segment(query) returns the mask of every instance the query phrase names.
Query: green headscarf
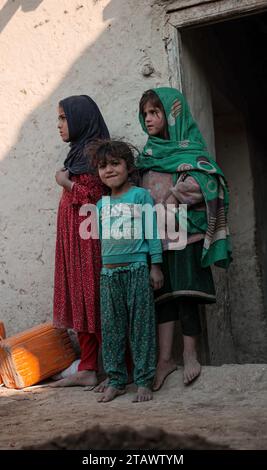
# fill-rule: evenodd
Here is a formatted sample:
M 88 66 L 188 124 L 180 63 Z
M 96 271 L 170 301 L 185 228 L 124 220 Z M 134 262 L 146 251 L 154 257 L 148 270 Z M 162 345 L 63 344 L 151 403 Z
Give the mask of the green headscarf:
M 227 222 L 227 216 L 229 201 L 229 197 L 226 179 L 222 171 L 217 164 L 211 157 L 207 150 L 206 144 L 198 127 L 192 116 L 184 96 L 176 89 L 165 87 L 153 89 L 162 103 L 167 121 L 169 136 L 168 140 L 153 136 L 149 136 L 147 142 L 138 158 L 137 167 L 142 170 L 151 170 L 161 172 L 171 173 L 175 183 L 181 173 L 185 173 L 195 178 L 201 188 L 207 209 L 207 218 L 201 263 L 203 267 L 213 264 L 227 269 L 231 261 L 231 247 Z M 203 234 L 203 221 L 200 217 L 199 212 L 190 207 L 190 221 L 195 230 Z M 139 119 L 144 131 L 148 134 L 142 114 L 140 114 Z

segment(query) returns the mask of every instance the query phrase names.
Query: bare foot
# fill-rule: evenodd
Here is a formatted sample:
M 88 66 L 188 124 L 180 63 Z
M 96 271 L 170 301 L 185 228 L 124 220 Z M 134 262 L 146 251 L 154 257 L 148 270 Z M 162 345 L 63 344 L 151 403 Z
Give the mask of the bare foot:
M 57 381 L 51 384 L 50 387 L 56 388 L 57 387 L 80 386 L 91 386 L 93 389 L 96 384 L 97 384 L 97 380 L 96 373 L 95 371 L 83 370 L 84 371 L 79 371 L 72 375 L 63 379 Z
M 153 394 L 151 389 L 147 387 L 140 387 L 142 386 L 138 387 L 136 396 L 135 397 L 133 400 L 133 402 L 141 402 L 148 401 L 153 399 Z
M 124 394 L 125 393 L 125 389 L 121 389 L 121 390 L 111 386 L 107 386 L 104 392 L 104 395 L 96 400 L 99 402 L 107 402 L 111 401 L 116 398 L 116 397 Z
M 169 361 L 163 361 L 159 362 L 157 366 L 156 373 L 152 388 L 153 391 L 158 391 L 163 386 L 164 382 L 168 375 L 169 375 L 176 370 L 177 370 L 177 366 L 172 359 Z
M 98 385 L 94 388 L 94 392 L 99 393 L 104 393 L 106 389 L 108 386 L 109 382 L 109 378 L 108 377 L 104 380 Z M 127 385 L 128 385 L 132 383 L 133 382 L 133 378 L 132 375 L 130 375 L 128 376 Z
M 200 374 L 201 370 L 201 366 L 197 359 L 197 357 L 196 353 L 185 353 L 183 354 L 184 364 L 184 370 L 183 374 L 184 378 L 184 384 L 187 385 L 191 384 Z
M 104 380 L 98 385 L 94 388 L 94 392 L 99 393 L 104 393 L 106 390 L 108 386 L 109 382 L 109 378 L 108 377 Z

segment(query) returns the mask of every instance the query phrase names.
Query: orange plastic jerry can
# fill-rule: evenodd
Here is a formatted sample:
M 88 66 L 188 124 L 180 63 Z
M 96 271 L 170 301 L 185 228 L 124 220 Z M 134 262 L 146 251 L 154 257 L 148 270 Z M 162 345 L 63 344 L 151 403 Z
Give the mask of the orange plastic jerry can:
M 0 322 L 0 341 L 6 337 L 6 334 L 4 324 L 3 322 Z M 0 386 L 3 382 L 3 381 L 0 373 Z
M 76 358 L 75 352 L 67 330 L 57 329 L 50 322 L 39 325 L 13 336 L 0 340 L 0 374 L 5 386 L 9 388 L 21 389 L 39 382 L 61 371 L 69 366 Z

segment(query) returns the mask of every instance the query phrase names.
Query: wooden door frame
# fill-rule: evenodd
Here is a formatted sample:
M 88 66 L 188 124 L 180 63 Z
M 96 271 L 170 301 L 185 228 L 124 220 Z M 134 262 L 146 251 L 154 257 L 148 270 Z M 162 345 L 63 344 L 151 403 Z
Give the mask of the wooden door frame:
M 219 22 L 259 13 L 267 10 L 267 0 L 232 0 L 165 0 L 166 4 L 166 11 L 167 17 L 165 35 L 164 33 L 168 60 L 169 78 L 170 85 L 183 91 L 183 73 L 181 59 L 182 46 L 181 39 L 180 30 L 186 28 Z
M 186 29 L 192 29 L 195 27 L 240 18 L 267 11 L 267 0 L 181 0 L 169 1 L 165 0 L 166 21 L 165 24 L 165 44 L 168 61 L 168 70 L 170 86 L 177 88 L 184 92 L 184 82 L 182 31 Z M 215 277 L 221 275 L 221 295 L 224 295 L 219 300 L 216 309 L 219 315 L 206 318 L 205 311 L 205 307 L 202 307 L 202 324 L 201 347 L 202 361 L 205 364 L 214 363 L 215 356 L 215 363 L 223 363 L 223 345 L 220 343 L 216 351 L 214 331 L 219 327 L 220 318 L 224 321 L 224 329 L 221 338 L 227 346 L 228 361 L 230 357 L 232 362 L 236 362 L 239 353 L 234 342 L 231 329 L 225 319 L 230 323 L 230 315 L 228 316 L 228 298 L 225 302 L 225 294 L 229 294 L 228 278 L 225 273 L 214 272 Z M 223 308 L 219 307 L 223 304 Z

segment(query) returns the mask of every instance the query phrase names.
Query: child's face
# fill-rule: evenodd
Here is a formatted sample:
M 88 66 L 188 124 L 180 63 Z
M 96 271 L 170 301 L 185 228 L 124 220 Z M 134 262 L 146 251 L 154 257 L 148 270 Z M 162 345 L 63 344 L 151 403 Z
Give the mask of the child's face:
M 69 140 L 69 133 L 68 124 L 65 113 L 63 107 L 59 105 L 58 108 L 58 126 L 59 132 L 61 137 L 64 142 L 68 142 Z
M 161 109 L 157 107 L 156 107 L 151 103 L 148 101 L 144 106 L 143 111 L 143 115 L 146 128 L 149 135 L 154 136 L 160 136 L 164 134 L 165 126 L 165 116 Z
M 124 191 L 128 184 L 128 176 L 129 172 L 128 170 L 126 160 L 112 156 L 108 156 L 106 160 L 98 164 L 98 168 L 99 176 L 102 182 L 112 190 L 112 192 L 117 192 Z

